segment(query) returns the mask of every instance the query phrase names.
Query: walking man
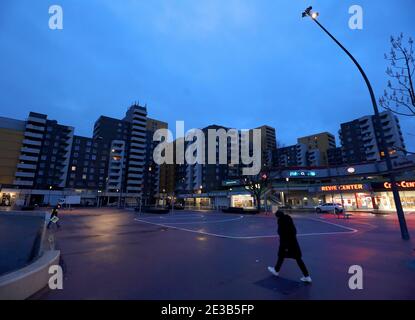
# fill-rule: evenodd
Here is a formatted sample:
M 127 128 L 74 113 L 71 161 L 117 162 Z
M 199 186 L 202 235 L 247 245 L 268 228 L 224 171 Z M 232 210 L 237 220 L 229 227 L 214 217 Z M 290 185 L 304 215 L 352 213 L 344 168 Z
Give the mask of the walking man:
M 52 209 L 52 211 L 51 216 L 49 222 L 47 226 L 47 229 L 51 229 L 50 228 L 52 224 L 52 223 L 57 225 L 56 226 L 60 229 L 60 227 L 58 215 L 58 210 L 60 206 L 58 205 Z
M 295 259 L 303 274 L 301 281 L 307 283 L 311 283 L 312 280 L 305 264 L 302 259 L 302 254 L 297 238 L 297 231 L 293 221 L 291 217 L 287 215 L 282 211 L 278 210 L 275 214 L 278 220 L 278 233 L 280 237 L 280 243 L 278 257 L 278 261 L 275 267 L 268 267 L 269 272 L 278 277 L 279 277 L 279 273 L 285 258 Z

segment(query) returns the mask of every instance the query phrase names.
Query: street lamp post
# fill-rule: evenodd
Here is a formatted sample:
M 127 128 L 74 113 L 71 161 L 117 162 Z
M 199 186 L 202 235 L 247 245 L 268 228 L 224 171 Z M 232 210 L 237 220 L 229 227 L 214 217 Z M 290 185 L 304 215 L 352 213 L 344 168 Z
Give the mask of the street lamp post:
M 289 204 L 288 198 L 289 196 L 289 190 L 290 192 L 289 187 L 290 178 L 286 178 L 287 194 L 285 201 L 285 205 L 288 206 Z
M 51 192 L 53 187 L 51 186 L 49 188 L 48 201 L 48 205 L 50 208 L 51 198 Z
M 302 14 L 303 17 L 309 17 L 332 39 L 351 59 L 359 70 L 364 79 L 369 91 L 374 111 L 376 121 L 379 127 L 379 132 L 381 143 L 381 156 L 383 154 L 386 162 L 388 175 L 390 180 L 399 222 L 401 231 L 402 239 L 409 240 L 410 238 L 401 201 L 391 160 L 388 147 L 386 142 L 384 133 L 381 127 L 382 124 L 376 98 L 372 87 L 368 78 L 363 69 L 358 62 L 348 50 L 317 20 L 319 13 L 312 11 L 312 7 L 308 7 Z

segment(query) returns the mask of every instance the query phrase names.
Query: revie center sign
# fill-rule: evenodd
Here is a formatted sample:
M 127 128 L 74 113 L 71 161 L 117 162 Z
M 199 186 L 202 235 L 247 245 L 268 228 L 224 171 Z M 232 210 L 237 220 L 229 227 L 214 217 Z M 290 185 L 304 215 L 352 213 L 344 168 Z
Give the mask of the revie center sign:
M 346 185 L 338 185 L 322 186 L 320 190 L 320 191 L 324 192 L 343 191 L 361 191 L 368 190 L 368 186 L 364 184 L 348 184 Z

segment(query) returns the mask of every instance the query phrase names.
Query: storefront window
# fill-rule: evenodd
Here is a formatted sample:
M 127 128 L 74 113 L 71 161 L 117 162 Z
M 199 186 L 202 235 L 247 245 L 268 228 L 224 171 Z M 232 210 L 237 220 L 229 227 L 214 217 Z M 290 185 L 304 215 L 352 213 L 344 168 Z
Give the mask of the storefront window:
M 382 210 L 395 210 L 395 204 L 392 192 L 378 192 L 380 193 L 376 193 L 376 198 L 375 196 L 376 203 L 379 209 Z M 414 210 L 415 208 L 415 191 L 407 191 L 403 192 L 400 192 L 400 195 L 403 208 L 406 209 Z
M 391 210 L 395 207 L 394 203 L 392 193 L 391 195 L 392 197 L 389 197 L 388 192 L 380 192 L 382 193 L 377 193 L 375 197 L 375 202 L 378 209 L 383 210 Z
M 210 198 L 196 198 L 196 207 L 205 208 L 209 208 L 210 206 Z
M 339 194 L 335 194 L 337 195 L 327 196 L 326 197 L 326 202 L 332 203 L 336 203 L 343 204 L 343 206 L 347 209 L 355 209 L 357 208 L 356 197 L 354 194 L 345 194 L 341 195 Z
M 243 208 L 254 208 L 254 200 L 252 196 L 248 195 L 236 195 L 231 197 L 231 205 L 232 207 Z
M 401 192 L 401 198 L 403 207 L 407 209 L 415 209 L 415 191 L 410 191 L 408 192 Z
M 373 203 L 371 194 L 361 193 L 357 193 L 359 194 L 356 194 L 358 208 L 363 209 L 373 209 Z

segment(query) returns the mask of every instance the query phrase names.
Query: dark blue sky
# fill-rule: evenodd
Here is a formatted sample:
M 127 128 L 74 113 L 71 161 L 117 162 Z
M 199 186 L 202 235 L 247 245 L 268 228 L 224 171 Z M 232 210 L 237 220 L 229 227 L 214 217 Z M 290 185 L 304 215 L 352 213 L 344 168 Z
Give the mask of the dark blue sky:
M 64 124 L 75 126 L 77 134 L 91 135 L 93 123 L 101 114 L 121 118 L 130 104 L 136 100 L 148 104 L 149 116 L 174 124 L 175 120 L 185 120 L 187 129 L 206 126 L 213 123 L 238 128 L 250 128 L 265 124 L 276 127 L 279 140 L 286 144 L 295 143 L 298 136 L 324 131 L 329 131 L 337 135 L 340 123 L 371 113 L 372 109 L 368 93 L 360 74 L 340 49 L 309 20 L 300 19 L 302 11 L 309 3 L 321 12 L 320 21 L 336 35 L 352 52 L 365 68 L 378 96 L 382 94 L 386 83 L 384 53 L 389 51 L 389 36 L 402 32 L 415 38 L 415 0 L 308 1 L 298 0 L 151 0 L 53 0 L 0 0 L 0 7 L 0 116 L 24 119 L 29 111 L 42 112 Z M 48 27 L 48 7 L 53 4 L 60 4 L 64 11 L 64 31 L 51 31 Z M 364 29 L 360 31 L 348 29 L 348 8 L 354 4 L 362 5 L 364 12 Z M 407 145 L 415 151 L 415 119 L 402 119 Z

